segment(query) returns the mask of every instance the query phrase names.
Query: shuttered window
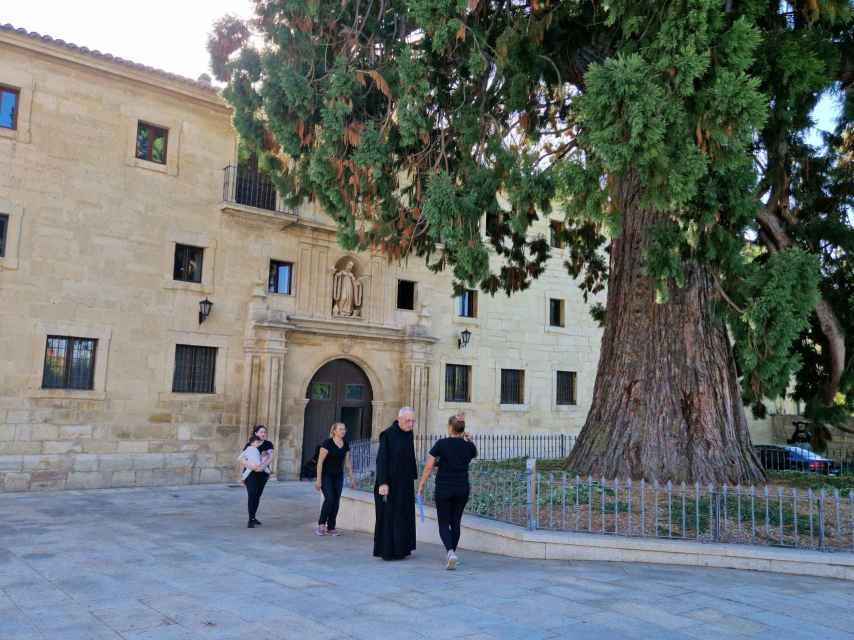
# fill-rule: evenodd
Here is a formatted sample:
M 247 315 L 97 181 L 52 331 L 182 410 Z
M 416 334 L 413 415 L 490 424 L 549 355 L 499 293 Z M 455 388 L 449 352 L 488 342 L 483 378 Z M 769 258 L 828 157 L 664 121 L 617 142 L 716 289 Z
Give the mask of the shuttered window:
M 215 369 L 217 348 L 176 344 L 175 365 L 173 379 L 173 392 L 180 393 L 215 393 Z
M 464 317 L 473 318 L 477 317 L 477 292 L 473 290 L 465 290 L 462 294 L 456 297 L 456 312 L 458 317 Z

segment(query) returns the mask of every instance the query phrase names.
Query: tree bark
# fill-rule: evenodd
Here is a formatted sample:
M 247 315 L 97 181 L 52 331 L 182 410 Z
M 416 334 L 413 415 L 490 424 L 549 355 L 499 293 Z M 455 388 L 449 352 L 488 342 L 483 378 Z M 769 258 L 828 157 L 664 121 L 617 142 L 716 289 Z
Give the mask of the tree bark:
M 686 285 L 682 288 L 672 287 L 668 303 L 655 303 L 655 282 L 644 274 L 643 251 L 654 224 L 663 219 L 662 214 L 643 209 L 640 204 L 641 187 L 636 177 L 628 176 L 612 182 L 612 195 L 623 217 L 622 234 L 612 243 L 605 329 L 591 408 L 579 438 L 568 459 L 568 467 L 585 476 L 658 480 L 743 483 L 763 481 L 765 475 L 751 444 L 736 372 L 734 358 L 724 323 L 714 312 L 715 288 L 713 276 L 705 265 L 686 265 Z

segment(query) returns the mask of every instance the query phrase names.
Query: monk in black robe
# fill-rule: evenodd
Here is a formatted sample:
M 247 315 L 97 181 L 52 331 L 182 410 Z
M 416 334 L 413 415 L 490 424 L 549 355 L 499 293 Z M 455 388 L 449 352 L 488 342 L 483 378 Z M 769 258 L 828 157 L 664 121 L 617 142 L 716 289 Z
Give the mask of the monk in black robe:
M 376 518 L 373 555 L 388 560 L 401 559 L 409 556 L 416 547 L 415 494 L 414 482 L 417 477 L 417 470 L 412 429 L 414 425 L 414 411 L 408 407 L 400 410 L 397 421 L 380 434 L 376 468 L 375 500 Z

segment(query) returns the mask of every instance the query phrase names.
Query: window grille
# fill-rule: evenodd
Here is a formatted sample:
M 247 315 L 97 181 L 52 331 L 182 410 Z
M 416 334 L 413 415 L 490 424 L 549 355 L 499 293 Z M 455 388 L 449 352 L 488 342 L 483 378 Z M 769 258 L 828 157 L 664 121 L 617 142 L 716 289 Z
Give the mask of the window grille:
M 180 393 L 215 393 L 215 369 L 217 348 L 176 344 L 175 365 L 173 379 L 173 392 Z
M 202 273 L 204 249 L 188 245 L 176 244 L 175 253 L 173 278 L 177 281 L 200 283 L 202 282 Z
M 557 371 L 557 382 L 556 405 L 577 405 L 577 373 L 572 371 Z
M 524 404 L 524 370 L 501 369 L 501 404 Z
M 466 365 L 458 365 L 446 364 L 445 387 L 445 402 L 470 402 L 470 375 L 471 367 Z
M 92 390 L 94 386 L 94 379 L 95 359 L 97 340 L 93 339 L 62 336 L 47 336 L 42 387 L 46 389 L 65 389 Z

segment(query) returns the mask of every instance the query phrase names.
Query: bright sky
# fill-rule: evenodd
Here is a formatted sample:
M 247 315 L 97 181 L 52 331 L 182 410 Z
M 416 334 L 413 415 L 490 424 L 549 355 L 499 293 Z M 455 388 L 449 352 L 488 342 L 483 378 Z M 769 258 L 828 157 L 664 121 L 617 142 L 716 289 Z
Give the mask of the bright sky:
M 143 2 L 127 0 L 27 0 L 16 2 L 4 0 L 0 9 L 0 22 L 60 39 L 194 79 L 209 70 L 206 38 L 214 21 L 229 12 L 245 18 L 251 15 L 251 0 L 147 0 Z
M 0 11 L 0 23 L 8 23 L 83 46 L 194 79 L 209 70 L 206 40 L 214 21 L 228 12 L 246 18 L 252 14 L 252 0 L 148 0 L 142 3 L 136 0 L 25 0 L 18 2 L 5 0 Z M 819 129 L 833 130 L 840 110 L 839 97 L 825 96 L 813 114 Z M 815 131 L 809 140 L 814 144 L 821 144 Z

